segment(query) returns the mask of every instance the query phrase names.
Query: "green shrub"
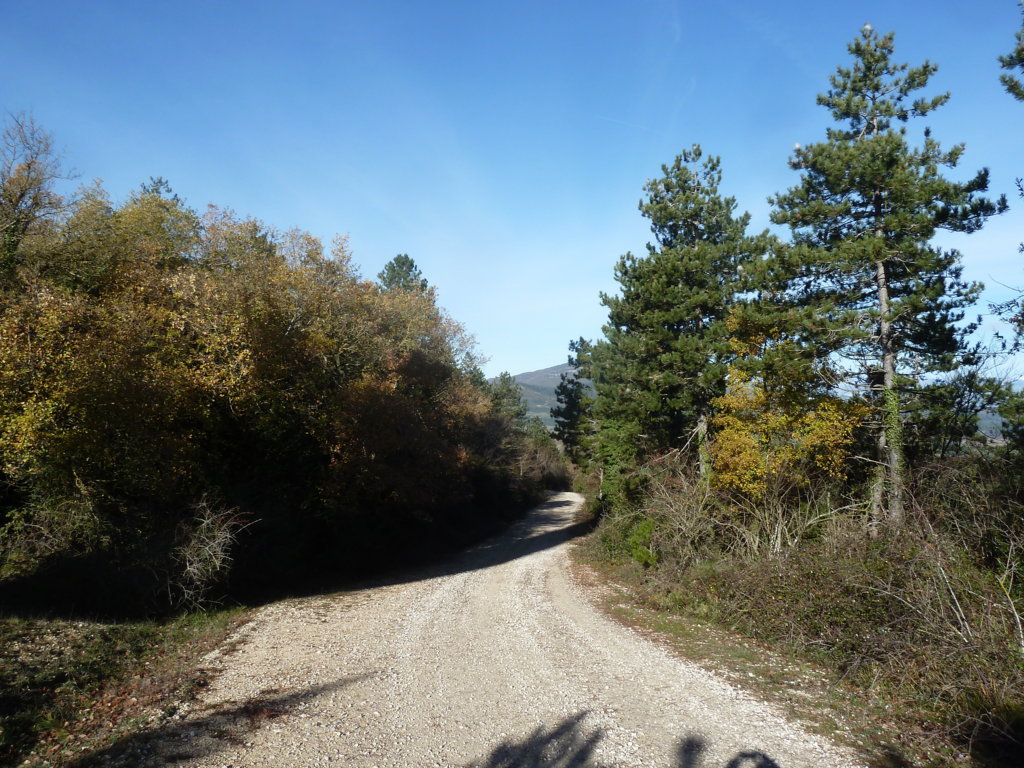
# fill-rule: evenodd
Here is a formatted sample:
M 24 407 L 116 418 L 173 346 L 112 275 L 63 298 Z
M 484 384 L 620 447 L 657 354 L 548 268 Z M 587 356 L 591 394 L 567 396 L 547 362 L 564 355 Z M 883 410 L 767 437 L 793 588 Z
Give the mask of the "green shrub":
M 637 562 L 646 567 L 656 565 L 658 561 L 657 553 L 652 548 L 652 540 L 656 523 L 650 518 L 642 518 L 631 527 L 627 536 L 627 544 L 631 557 Z

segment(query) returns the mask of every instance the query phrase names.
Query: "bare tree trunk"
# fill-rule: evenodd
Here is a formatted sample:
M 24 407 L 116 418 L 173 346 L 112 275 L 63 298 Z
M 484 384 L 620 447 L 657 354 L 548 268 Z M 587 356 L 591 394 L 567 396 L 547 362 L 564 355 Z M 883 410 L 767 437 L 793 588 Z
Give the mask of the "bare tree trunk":
M 711 467 L 710 456 L 707 445 L 708 419 L 706 413 L 700 413 L 697 424 L 697 444 L 699 475 L 702 482 L 706 482 L 710 479 Z
M 903 505 L 904 485 L 903 429 L 900 417 L 900 403 L 896 385 L 896 357 L 890 313 L 889 286 L 884 262 L 880 260 L 876 262 L 876 280 L 878 293 L 879 319 L 879 337 L 881 349 L 882 378 L 881 397 L 881 427 L 878 434 L 878 458 L 880 465 L 872 495 L 872 530 L 877 533 L 878 523 L 884 519 L 889 525 L 898 526 L 904 522 L 904 509 Z
M 885 488 L 885 467 L 882 461 L 884 446 L 879 445 L 877 451 L 878 462 L 875 471 L 871 489 L 871 505 L 868 523 L 868 536 L 873 539 L 877 537 L 879 533 L 884 514 Z M 884 441 L 884 437 L 879 439 L 880 444 Z

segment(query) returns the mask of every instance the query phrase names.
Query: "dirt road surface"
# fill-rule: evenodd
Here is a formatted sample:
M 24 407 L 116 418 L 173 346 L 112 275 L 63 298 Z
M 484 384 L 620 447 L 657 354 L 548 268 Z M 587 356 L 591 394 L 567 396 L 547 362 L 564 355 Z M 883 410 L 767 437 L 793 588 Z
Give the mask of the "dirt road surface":
M 265 607 L 211 663 L 219 672 L 200 700 L 138 758 L 141 763 L 240 768 L 307 766 L 401 767 L 438 766 L 597 766 L 703 768 L 842 768 L 860 765 L 855 755 L 806 732 L 777 711 L 600 614 L 567 571 L 567 546 L 581 528 L 572 522 L 582 498 L 564 492 L 553 497 L 506 533 L 442 566 L 395 583 L 347 593 L 286 601 Z

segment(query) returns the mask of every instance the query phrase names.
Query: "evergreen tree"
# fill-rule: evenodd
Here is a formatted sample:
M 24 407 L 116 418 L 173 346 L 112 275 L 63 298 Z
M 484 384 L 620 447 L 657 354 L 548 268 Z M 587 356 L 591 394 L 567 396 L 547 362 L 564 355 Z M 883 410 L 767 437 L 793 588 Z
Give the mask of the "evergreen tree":
M 1024 85 L 1020 78 L 1024 73 L 1024 23 L 1021 29 L 1016 32 L 1016 45 L 1012 52 L 998 58 L 1002 68 L 1009 71 L 1000 76 L 1000 80 L 1008 93 L 1018 100 L 1024 101 Z M 1021 2 L 1022 16 L 1024 16 L 1024 2 Z M 1017 75 L 1011 74 L 1016 71 Z
M 655 241 L 642 258 L 628 253 L 619 260 L 614 273 L 621 289 L 619 296 L 602 295 L 602 303 L 609 308 L 609 319 L 604 328 L 606 338 L 595 346 L 593 358 L 598 417 L 603 431 L 618 440 L 635 440 L 634 453 L 650 453 L 692 445 L 703 459 L 703 444 L 712 400 L 723 393 L 725 373 L 731 356 L 725 320 L 737 292 L 742 264 L 748 260 L 760 241 L 745 237 L 749 214 L 735 215 L 736 199 L 719 195 L 721 172 L 718 157 L 706 157 L 696 144 L 676 158 L 672 166 L 663 166 L 664 177 L 646 183 L 647 198 L 639 203 L 642 214 L 650 220 Z
M 519 429 L 524 429 L 527 420 L 528 406 L 523 397 L 522 387 L 510 373 L 503 371 L 494 379 L 488 383 L 488 392 L 491 400 L 494 413 Z
M 555 422 L 553 433 L 554 437 L 562 442 L 569 457 L 579 465 L 585 458 L 587 437 L 592 430 L 591 424 L 593 401 L 589 386 L 585 380 L 590 377 L 590 359 L 591 345 L 586 339 L 581 338 L 570 343 L 570 355 L 567 362 L 574 369 L 561 374 L 560 381 L 555 390 L 557 405 L 549 411 Z
M 423 278 L 421 270 L 417 266 L 414 260 L 406 254 L 398 254 L 386 264 L 384 268 L 377 276 L 379 283 L 384 290 L 393 291 L 397 290 L 422 294 L 426 294 L 428 290 L 428 281 Z
M 900 374 L 952 370 L 962 362 L 971 325 L 962 326 L 963 310 L 974 302 L 981 287 L 961 280 L 960 253 L 930 245 L 936 230 L 971 232 L 981 227 L 986 218 L 1005 209 L 1005 199 L 994 203 L 977 195 L 988 188 L 987 169 L 961 184 L 942 177 L 940 167 L 955 168 L 964 150 L 963 144 L 944 152 L 926 127 L 920 147 L 909 144 L 902 122 L 924 116 L 948 101 L 949 94 L 913 99 L 938 68 L 927 61 L 917 69 L 892 62 L 893 35 L 878 36 L 867 24 L 848 48 L 854 59 L 852 67 L 840 67 L 830 79 L 832 88 L 817 101 L 828 109 L 838 125 L 828 129 L 826 140 L 797 150 L 789 165 L 803 174 L 799 185 L 774 198 L 773 222 L 793 228 L 793 245 L 772 259 L 767 272 L 783 282 L 772 290 L 785 302 L 791 319 L 802 310 L 803 334 L 820 358 L 837 352 L 858 370 L 878 413 L 876 437 L 880 470 L 872 494 L 872 519 L 900 523 L 903 517 L 904 467 Z
M 1000 80 L 1007 92 L 1019 101 L 1024 101 L 1024 84 L 1019 77 L 1024 75 L 1024 21 L 1022 21 L 1022 28 L 1016 32 L 1016 45 L 1013 51 L 1008 55 L 999 57 L 1001 66 L 1010 72 L 1017 71 L 1020 76 L 1007 73 L 1001 75 Z M 1024 334 L 1024 301 L 1017 297 L 995 308 L 1012 322 L 1019 334 Z M 1024 199 L 1024 179 L 1016 178 L 1016 184 L 1020 198 Z M 1024 254 L 1024 243 L 1020 243 L 1018 251 Z M 1024 16 L 1024 2 L 1021 2 L 1022 16 Z

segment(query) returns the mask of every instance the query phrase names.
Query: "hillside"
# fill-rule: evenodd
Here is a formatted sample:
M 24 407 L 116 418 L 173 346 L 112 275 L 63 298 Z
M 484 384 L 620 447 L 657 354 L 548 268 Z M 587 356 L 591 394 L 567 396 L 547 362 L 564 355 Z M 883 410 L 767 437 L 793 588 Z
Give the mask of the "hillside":
M 517 374 L 513 377 L 522 388 L 524 398 L 528 406 L 528 415 L 539 417 L 549 429 L 555 425 L 549 410 L 556 405 L 555 390 L 560 381 L 561 374 L 573 370 L 567 363 L 534 371 Z

